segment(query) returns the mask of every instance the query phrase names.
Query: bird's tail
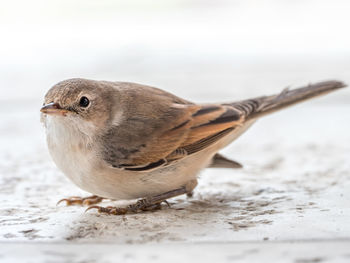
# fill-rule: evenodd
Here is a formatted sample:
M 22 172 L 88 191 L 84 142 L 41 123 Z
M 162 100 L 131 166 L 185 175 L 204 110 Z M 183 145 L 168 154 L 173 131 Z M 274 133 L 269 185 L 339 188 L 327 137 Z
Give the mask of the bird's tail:
M 306 100 L 319 96 L 323 95 L 341 88 L 346 87 L 346 85 L 339 81 L 326 81 L 313 84 L 299 88 L 291 90 L 287 89 L 283 90 L 280 94 L 269 96 L 260 97 L 253 99 L 246 100 L 228 104 L 225 105 L 231 105 L 239 109 L 245 113 L 247 119 L 255 119 L 287 107 Z

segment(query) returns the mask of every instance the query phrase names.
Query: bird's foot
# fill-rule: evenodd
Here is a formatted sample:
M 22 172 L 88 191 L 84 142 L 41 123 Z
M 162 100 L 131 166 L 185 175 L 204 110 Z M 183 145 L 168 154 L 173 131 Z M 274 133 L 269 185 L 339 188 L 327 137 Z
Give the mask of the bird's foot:
M 160 210 L 161 208 L 161 203 L 164 202 L 170 207 L 169 203 L 165 200 L 161 201 L 162 202 L 154 203 L 150 202 L 150 199 L 146 198 L 145 199 L 141 199 L 139 200 L 135 203 L 128 206 L 124 208 L 115 207 L 111 206 L 106 207 L 96 206 L 91 206 L 86 209 L 86 211 L 90 210 L 91 209 L 97 209 L 98 213 L 102 213 L 114 215 L 123 215 L 129 213 L 137 213 L 143 211 L 153 211 Z
M 67 206 L 73 205 L 77 205 L 86 206 L 96 204 L 101 202 L 104 198 L 94 195 L 92 196 L 87 197 L 81 198 L 83 197 L 74 196 L 67 198 L 62 199 L 58 201 L 57 205 L 65 201 Z
M 154 196 L 153 196 L 138 200 L 137 202 L 128 206 L 124 208 L 113 207 L 111 206 L 106 207 L 96 206 L 91 206 L 86 209 L 86 211 L 87 211 L 91 209 L 97 209 L 99 213 L 103 213 L 117 215 L 123 215 L 129 213 L 136 213 L 144 211 L 153 211 L 161 209 L 161 203 L 165 202 L 168 206 L 170 206 L 166 199 L 170 198 L 187 193 L 186 187 L 182 187 L 178 189 L 177 189 Z

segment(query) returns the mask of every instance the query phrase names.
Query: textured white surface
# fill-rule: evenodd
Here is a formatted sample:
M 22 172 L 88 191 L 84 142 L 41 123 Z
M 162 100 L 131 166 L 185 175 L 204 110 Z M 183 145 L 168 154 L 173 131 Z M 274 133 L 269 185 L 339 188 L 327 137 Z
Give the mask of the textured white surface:
M 57 262 L 74 262 L 89 263 L 102 262 L 106 263 L 119 262 L 168 262 L 172 263 L 185 262 L 257 262 L 305 263 L 332 262 L 346 263 L 350 261 L 349 242 L 339 241 L 327 241 L 325 242 L 300 242 L 296 243 L 292 242 L 268 242 L 260 243 L 256 242 L 248 243 L 222 243 L 182 244 L 158 244 L 136 245 L 104 244 L 71 244 L 68 246 L 64 244 L 7 244 L 1 247 L 2 262 Z M 21 253 L 17 253 L 20 245 Z

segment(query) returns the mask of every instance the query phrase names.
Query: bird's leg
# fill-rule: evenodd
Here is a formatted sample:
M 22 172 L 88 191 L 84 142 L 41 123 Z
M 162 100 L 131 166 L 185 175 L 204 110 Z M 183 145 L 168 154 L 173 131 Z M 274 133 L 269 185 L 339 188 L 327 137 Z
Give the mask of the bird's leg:
M 62 199 L 58 201 L 57 205 L 64 201 L 65 201 L 67 206 L 74 205 L 91 205 L 96 204 L 101 202 L 104 198 L 94 195 L 91 196 L 82 198 L 83 197 L 75 196 L 74 196 L 67 198 Z
M 153 196 L 138 200 L 137 202 L 128 206 L 124 208 L 113 207 L 109 206 L 107 207 L 95 206 L 91 206 L 86 209 L 86 211 L 87 211 L 91 209 L 97 209 L 99 213 L 103 213 L 117 215 L 121 215 L 129 213 L 136 213 L 142 211 L 152 211 L 156 210 L 161 209 L 161 203 L 164 202 L 168 204 L 169 207 L 169 205 L 166 200 L 166 199 L 170 198 L 187 193 L 188 191 L 186 187 L 185 186 L 180 188 L 154 196 Z

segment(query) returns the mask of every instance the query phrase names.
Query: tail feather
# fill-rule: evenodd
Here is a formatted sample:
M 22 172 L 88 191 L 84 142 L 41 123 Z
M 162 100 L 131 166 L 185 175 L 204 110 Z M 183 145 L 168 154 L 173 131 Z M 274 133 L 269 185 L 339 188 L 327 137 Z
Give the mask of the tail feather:
M 247 119 L 254 119 L 271 113 L 295 104 L 315 97 L 323 95 L 338 89 L 346 87 L 346 85 L 339 81 L 325 81 L 314 84 L 310 84 L 307 86 L 291 90 L 287 89 L 283 90 L 280 94 L 269 96 L 265 96 L 256 98 L 233 103 L 227 104 L 232 106 L 243 112 Z

